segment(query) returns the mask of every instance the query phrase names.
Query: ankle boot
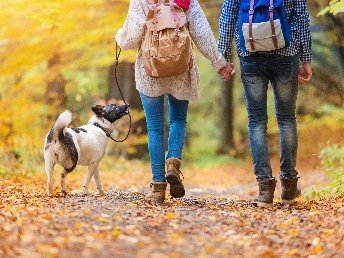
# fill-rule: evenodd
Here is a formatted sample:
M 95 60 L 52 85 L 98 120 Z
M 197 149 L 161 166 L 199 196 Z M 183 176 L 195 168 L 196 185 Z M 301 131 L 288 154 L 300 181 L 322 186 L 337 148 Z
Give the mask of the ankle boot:
M 298 177 L 287 179 L 280 177 L 281 183 L 282 192 L 281 195 L 281 200 L 283 204 L 291 204 L 295 202 L 297 198 L 301 196 L 301 189 L 299 185 L 298 184 Z
M 259 207 L 268 208 L 269 208 L 273 207 L 273 203 L 274 193 L 276 185 L 276 181 L 273 177 L 273 179 L 257 179 L 259 187 L 259 194 L 257 198 L 253 200 L 253 204 L 254 204 Z
M 175 158 L 171 158 L 166 161 L 167 168 L 166 179 L 167 181 L 170 185 L 170 193 L 172 197 L 177 198 L 183 197 L 185 194 L 185 190 L 181 179 L 180 176 L 182 174 L 180 170 L 179 170 L 181 166 L 181 161 Z
M 145 199 L 148 201 L 149 201 L 160 204 L 164 202 L 167 184 L 166 182 L 152 182 L 151 184 L 152 192 L 147 195 L 146 195 Z

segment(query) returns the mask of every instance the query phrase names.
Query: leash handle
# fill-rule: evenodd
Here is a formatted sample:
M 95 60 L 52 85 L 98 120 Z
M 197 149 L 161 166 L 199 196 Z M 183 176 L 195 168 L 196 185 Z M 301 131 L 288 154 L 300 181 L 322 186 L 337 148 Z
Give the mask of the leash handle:
M 122 99 L 124 103 L 124 104 L 128 105 L 127 102 L 126 102 L 121 89 L 119 85 L 117 74 L 117 69 L 119 62 L 119 58 L 121 53 L 121 49 L 116 42 L 116 53 L 115 70 L 115 81 L 120 94 Z M 128 138 L 131 131 L 132 125 L 132 118 L 129 109 L 128 117 L 129 115 L 129 127 L 128 132 L 125 138 L 121 140 L 117 140 L 112 137 L 110 133 L 108 136 L 109 138 L 116 142 L 121 143 L 119 142 L 124 142 Z

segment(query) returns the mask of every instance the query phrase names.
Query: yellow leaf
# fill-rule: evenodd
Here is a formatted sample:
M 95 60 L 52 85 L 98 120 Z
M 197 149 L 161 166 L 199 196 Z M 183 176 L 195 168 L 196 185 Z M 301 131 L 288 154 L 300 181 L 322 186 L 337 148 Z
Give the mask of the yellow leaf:
M 335 231 L 334 229 L 328 229 L 324 230 L 323 236 L 326 237 L 327 237 L 333 234 Z
M 175 214 L 171 212 L 167 212 L 166 214 L 166 218 L 173 219 L 175 216 Z
M 290 255 L 294 255 L 298 253 L 300 251 L 297 249 L 292 249 L 288 251 L 287 254 Z
M 77 222 L 79 223 L 76 223 L 74 227 L 77 229 L 79 229 L 83 227 L 83 224 L 81 222 Z
M 297 230 L 295 229 L 291 229 L 290 231 L 289 229 L 289 234 L 294 237 L 297 237 L 299 234 Z
M 121 235 L 121 231 L 119 230 L 114 230 L 111 232 L 112 236 L 117 237 L 120 235 Z
M 97 219 L 99 221 L 107 223 L 111 221 L 107 219 L 100 216 L 98 216 Z

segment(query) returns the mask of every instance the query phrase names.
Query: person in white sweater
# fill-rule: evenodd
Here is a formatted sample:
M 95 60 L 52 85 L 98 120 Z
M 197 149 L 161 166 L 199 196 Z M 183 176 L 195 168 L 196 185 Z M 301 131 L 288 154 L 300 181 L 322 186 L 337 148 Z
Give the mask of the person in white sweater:
M 172 196 L 176 198 L 184 196 L 185 190 L 180 177 L 180 169 L 183 149 L 186 133 L 187 113 L 189 101 L 193 101 L 197 100 L 199 93 L 199 73 L 196 60 L 192 52 L 193 67 L 188 71 L 179 75 L 165 78 L 155 78 L 147 75 L 143 63 L 142 52 L 140 48 L 142 42 L 146 31 L 146 20 L 149 10 L 149 0 L 130 0 L 128 15 L 123 26 L 117 33 L 115 39 L 122 50 L 134 49 L 138 49 L 135 68 L 135 73 L 136 87 L 140 94 L 146 117 L 148 130 L 148 145 L 153 177 L 152 181 L 153 191 L 148 197 L 152 201 L 161 203 L 165 200 L 166 178 L 170 186 L 170 192 Z M 214 35 L 203 11 L 197 0 L 191 0 L 189 9 L 185 11 L 190 37 L 199 50 L 211 63 L 214 69 L 226 80 L 230 78 L 233 72 L 232 65 L 228 63 L 219 51 L 215 40 Z M 164 97 L 166 94 L 168 98 L 169 110 L 169 120 L 170 130 L 168 142 L 168 152 L 165 158 L 164 133 Z M 165 178 L 165 160 L 166 158 L 167 174 Z

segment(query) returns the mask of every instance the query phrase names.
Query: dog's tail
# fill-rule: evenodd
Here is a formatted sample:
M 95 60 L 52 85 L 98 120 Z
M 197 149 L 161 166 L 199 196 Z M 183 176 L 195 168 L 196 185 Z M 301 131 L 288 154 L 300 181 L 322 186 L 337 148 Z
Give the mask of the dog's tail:
M 55 139 L 61 132 L 66 133 L 64 132 L 68 125 L 71 123 L 72 119 L 72 113 L 68 110 L 67 110 L 60 114 L 60 115 L 56 121 L 56 122 L 52 129 L 53 133 L 53 138 Z

